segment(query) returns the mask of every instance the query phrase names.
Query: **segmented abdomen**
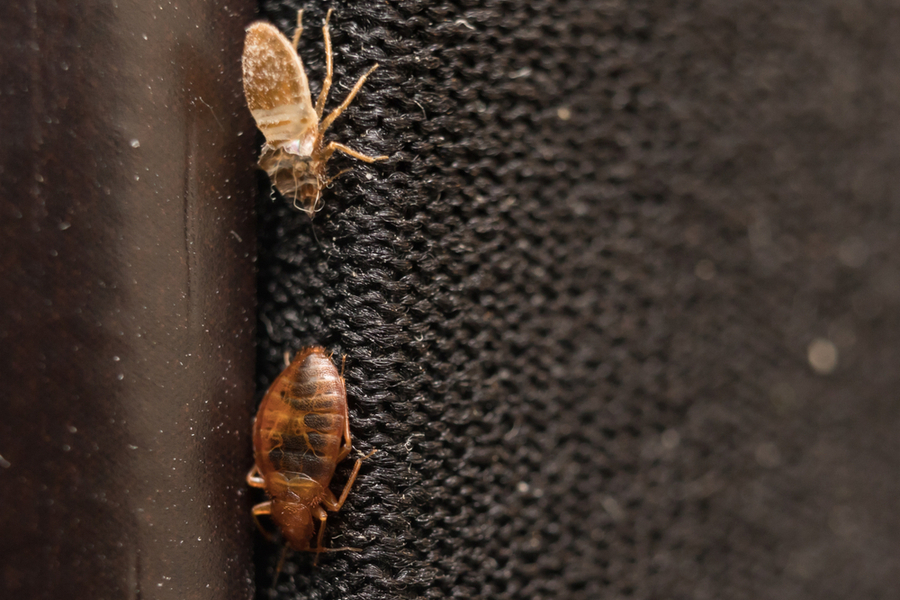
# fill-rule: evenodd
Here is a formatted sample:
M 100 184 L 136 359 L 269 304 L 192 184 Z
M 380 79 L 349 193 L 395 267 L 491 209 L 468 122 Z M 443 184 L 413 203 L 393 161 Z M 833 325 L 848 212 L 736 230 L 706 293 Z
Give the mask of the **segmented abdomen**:
M 302 351 L 271 386 L 260 407 L 254 433 L 254 443 L 257 465 L 264 479 L 272 472 L 280 472 L 290 479 L 292 474 L 302 474 L 326 486 L 334 473 L 347 417 L 346 395 L 343 381 L 329 355 L 321 348 L 307 348 Z

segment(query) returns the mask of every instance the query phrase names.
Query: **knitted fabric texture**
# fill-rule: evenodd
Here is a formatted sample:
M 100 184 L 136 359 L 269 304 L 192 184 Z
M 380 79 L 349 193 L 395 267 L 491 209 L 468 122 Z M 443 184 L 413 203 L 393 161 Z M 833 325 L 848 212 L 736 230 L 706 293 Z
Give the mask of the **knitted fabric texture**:
M 886 33 L 900 15 L 887 1 L 857 10 L 851 1 L 785 8 L 776 3 L 564 0 L 457 2 L 413 1 L 306 4 L 300 52 L 316 98 L 324 72 L 321 20 L 331 6 L 336 79 L 326 111 L 336 106 L 359 76 L 376 61 L 380 66 L 326 137 L 390 161 L 369 165 L 336 154 L 330 169 L 353 168 L 322 193 L 326 207 L 312 221 L 272 192 L 265 174 L 259 175 L 259 396 L 283 367 L 283 352 L 315 344 L 344 355 L 354 450 L 378 450 L 365 464 L 343 510 L 329 516 L 325 545 L 364 549 L 323 555 L 291 554 L 273 587 L 281 547 L 259 538 L 256 549 L 259 598 L 466 598 L 594 600 L 600 598 L 875 598 L 899 587 L 900 414 L 896 392 L 900 379 L 900 218 L 895 197 L 900 169 L 900 81 L 894 76 L 900 41 Z M 260 15 L 291 35 L 298 5 L 267 1 Z M 354 451 L 331 482 L 338 492 L 358 454 Z

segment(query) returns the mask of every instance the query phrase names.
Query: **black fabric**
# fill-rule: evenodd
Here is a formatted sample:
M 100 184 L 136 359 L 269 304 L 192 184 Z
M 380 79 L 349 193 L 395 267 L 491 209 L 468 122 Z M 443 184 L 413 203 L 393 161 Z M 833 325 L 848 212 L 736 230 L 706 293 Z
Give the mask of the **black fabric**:
M 336 157 L 331 169 L 353 168 L 324 193 L 325 208 L 311 221 L 272 193 L 260 173 L 260 252 L 259 395 L 281 370 L 283 350 L 317 344 L 344 355 L 355 449 L 379 452 L 367 460 L 342 512 L 329 516 L 326 545 L 364 548 L 320 556 L 292 554 L 273 587 L 280 546 L 259 539 L 257 582 L 260 598 L 884 598 L 900 587 L 900 436 L 900 342 L 899 78 L 900 39 L 894 36 L 900 12 L 890 1 L 783 4 L 779 2 L 535 1 L 306 3 L 300 52 L 317 95 L 323 69 L 320 21 L 331 6 L 336 79 L 330 109 L 372 63 L 381 65 L 328 137 L 390 161 L 373 165 Z M 263 2 L 263 17 L 292 33 L 296 4 Z M 353 463 L 346 460 L 331 485 L 339 491 Z

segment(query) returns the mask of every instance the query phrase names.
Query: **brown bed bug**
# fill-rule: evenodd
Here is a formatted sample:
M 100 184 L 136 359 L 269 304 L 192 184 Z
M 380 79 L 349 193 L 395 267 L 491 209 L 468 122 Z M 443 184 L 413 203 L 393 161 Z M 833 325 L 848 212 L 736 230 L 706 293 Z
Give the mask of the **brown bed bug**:
M 330 354 L 319 346 L 302 349 L 272 384 L 264 397 L 257 414 L 253 430 L 255 464 L 248 474 L 247 482 L 251 487 L 264 488 L 271 499 L 253 507 L 252 514 L 258 526 L 265 533 L 259 521 L 259 515 L 269 515 L 277 523 L 289 546 L 295 550 L 317 552 L 358 549 L 350 548 L 321 548 L 327 517 L 326 510 L 337 511 L 343 505 L 358 474 L 362 461 L 375 452 L 357 460 L 339 498 L 335 498 L 328 486 L 338 464 L 352 451 L 344 380 L 332 361 Z M 314 529 L 314 519 L 320 522 L 316 546 L 311 549 L 310 544 Z
M 333 57 L 328 22 L 333 10 L 329 9 L 323 25 L 327 72 L 316 105 L 312 105 L 308 80 L 297 51 L 302 29 L 302 9 L 297 13 L 297 27 L 291 43 L 275 26 L 265 22 L 257 22 L 248 26 L 242 60 L 244 93 L 251 113 L 266 140 L 259 161 L 259 167 L 267 173 L 276 189 L 285 197 L 293 200 L 294 207 L 305 212 L 311 217 L 322 207 L 320 191 L 342 172 L 328 179 L 324 167 L 336 150 L 368 163 L 387 159 L 387 156 L 370 157 L 336 142 L 324 143 L 323 136 L 333 121 L 345 111 L 369 76 L 379 65 L 374 65 L 360 78 L 342 103 L 323 119 L 323 110 L 332 83 Z

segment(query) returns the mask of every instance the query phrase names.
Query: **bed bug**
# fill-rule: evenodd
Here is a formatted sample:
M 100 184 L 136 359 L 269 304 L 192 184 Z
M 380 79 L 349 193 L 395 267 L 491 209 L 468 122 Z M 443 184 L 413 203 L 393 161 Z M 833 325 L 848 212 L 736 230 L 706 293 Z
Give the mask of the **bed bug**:
M 317 552 L 358 549 L 350 548 L 321 548 L 327 517 L 326 510 L 337 511 L 343 505 L 358 474 L 362 461 L 375 452 L 357 460 L 339 498 L 335 498 L 328 486 L 338 464 L 352 452 L 344 378 L 333 363 L 330 354 L 319 346 L 302 349 L 272 384 L 264 397 L 257 414 L 253 431 L 255 464 L 248 474 L 247 481 L 250 486 L 265 489 L 271 500 L 253 506 L 252 515 L 262 531 L 258 516 L 269 514 L 279 527 L 289 546 L 295 550 Z M 314 526 L 314 519 L 320 521 L 316 546 L 310 547 Z
M 360 78 L 342 103 L 323 119 L 323 110 L 332 83 L 333 57 L 328 23 L 332 12 L 330 8 L 323 24 L 327 72 L 316 105 L 312 105 L 308 81 L 297 49 L 302 30 L 302 9 L 297 13 L 297 27 L 291 43 L 275 26 L 265 22 L 252 23 L 247 30 L 242 60 L 244 93 L 251 113 L 266 140 L 258 164 L 268 175 L 276 189 L 285 197 L 293 200 L 294 207 L 305 212 L 311 217 L 322 207 L 320 191 L 342 172 L 328 179 L 324 168 L 334 152 L 338 151 L 368 163 L 387 159 L 387 156 L 370 157 L 334 141 L 325 145 L 323 136 L 334 120 L 344 112 L 378 64 L 374 65 Z

